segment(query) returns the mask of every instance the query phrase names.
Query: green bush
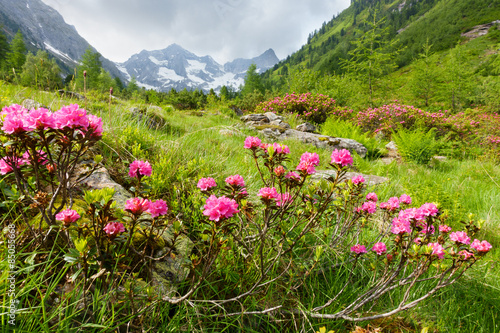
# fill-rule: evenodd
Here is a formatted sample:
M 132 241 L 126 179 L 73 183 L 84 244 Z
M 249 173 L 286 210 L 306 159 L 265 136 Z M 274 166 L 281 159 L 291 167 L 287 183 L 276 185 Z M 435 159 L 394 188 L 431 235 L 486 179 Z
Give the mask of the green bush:
M 364 145 L 368 149 L 366 157 L 369 159 L 375 159 L 379 157 L 383 154 L 384 144 L 380 141 L 372 137 L 367 133 L 362 131 L 360 127 L 348 121 L 343 120 L 333 117 L 329 117 L 326 121 L 321 128 L 321 134 L 330 136 L 335 137 L 339 137 L 351 139 L 355 140 Z
M 406 161 L 410 161 L 419 164 L 428 164 L 431 158 L 439 152 L 442 145 L 441 141 L 435 139 L 435 129 L 433 128 L 426 132 L 424 129 L 418 128 L 414 130 L 407 130 L 400 128 L 397 133 L 393 133 L 392 138 L 395 143 L 402 158 Z

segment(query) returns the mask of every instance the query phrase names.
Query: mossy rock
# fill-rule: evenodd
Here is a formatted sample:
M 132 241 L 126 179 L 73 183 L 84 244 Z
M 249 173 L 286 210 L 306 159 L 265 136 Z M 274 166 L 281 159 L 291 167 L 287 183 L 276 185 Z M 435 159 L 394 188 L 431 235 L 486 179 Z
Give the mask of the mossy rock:
M 284 133 L 287 129 L 283 127 L 276 125 L 258 125 L 253 127 L 255 128 L 255 129 L 260 131 L 265 129 L 278 130 L 281 134 Z

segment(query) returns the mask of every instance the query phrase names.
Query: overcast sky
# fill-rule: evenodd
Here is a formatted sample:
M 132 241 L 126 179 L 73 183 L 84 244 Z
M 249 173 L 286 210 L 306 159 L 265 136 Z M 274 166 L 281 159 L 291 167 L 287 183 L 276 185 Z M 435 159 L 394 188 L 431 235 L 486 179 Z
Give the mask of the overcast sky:
M 157 50 L 165 48 L 172 43 L 176 43 L 199 56 L 211 55 L 220 64 L 239 58 L 251 58 L 259 55 L 271 47 L 280 59 L 285 58 L 306 43 L 308 34 L 320 28 L 321 24 L 348 7 L 350 0 L 42 0 L 60 13 L 68 24 L 75 26 L 80 35 L 84 38 L 105 57 L 116 62 L 125 62 L 130 56 L 143 50 Z

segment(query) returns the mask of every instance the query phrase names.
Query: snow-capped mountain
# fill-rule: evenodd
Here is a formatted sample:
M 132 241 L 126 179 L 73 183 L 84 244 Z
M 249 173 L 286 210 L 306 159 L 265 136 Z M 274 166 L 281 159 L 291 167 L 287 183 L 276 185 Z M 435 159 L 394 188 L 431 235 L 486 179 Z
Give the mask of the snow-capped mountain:
M 134 55 L 129 60 L 117 66 L 129 80 L 134 76 L 138 85 L 147 89 L 154 89 L 160 91 L 167 91 L 171 89 L 181 90 L 185 88 L 189 90 L 198 89 L 206 91 L 213 89 L 217 92 L 224 85 L 237 88 L 244 83 L 244 79 L 247 69 L 252 63 L 256 64 L 258 72 L 262 72 L 274 66 L 279 60 L 271 48 L 261 55 L 251 59 L 237 59 L 222 65 L 218 64 L 212 57 L 208 56 L 199 57 L 176 44 L 173 44 L 162 50 L 150 51 L 145 50 Z
M 67 24 L 62 17 L 56 10 L 39 0 L 0 0 L 0 23 L 7 35 L 11 37 L 20 29 L 26 45 L 29 51 L 35 52 L 39 49 L 45 50 L 58 59 L 61 67 L 68 74 L 73 72 L 72 70 L 78 63 L 85 51 L 89 47 L 96 51 L 85 39 L 81 37 L 73 26 Z M 122 73 L 117 69 L 115 64 L 102 56 L 101 58 L 103 66 L 111 75 L 123 78 Z

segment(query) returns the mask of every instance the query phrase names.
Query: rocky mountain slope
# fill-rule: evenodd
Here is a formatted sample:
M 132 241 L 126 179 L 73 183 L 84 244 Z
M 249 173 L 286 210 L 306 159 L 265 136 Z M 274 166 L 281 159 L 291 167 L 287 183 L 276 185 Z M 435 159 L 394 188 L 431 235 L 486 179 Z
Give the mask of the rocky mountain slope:
M 271 48 L 261 55 L 251 59 L 236 59 L 223 65 L 218 64 L 211 56 L 198 56 L 188 51 L 175 43 L 162 50 L 148 51 L 144 50 L 123 63 L 119 64 L 119 68 L 129 81 L 134 76 L 139 86 L 160 91 L 167 91 L 171 89 L 181 90 L 185 88 L 189 90 L 198 89 L 206 91 L 213 89 L 217 91 L 224 85 L 236 88 L 243 84 L 246 71 L 252 63 L 256 64 L 258 72 L 263 72 L 275 65 L 279 60 Z

